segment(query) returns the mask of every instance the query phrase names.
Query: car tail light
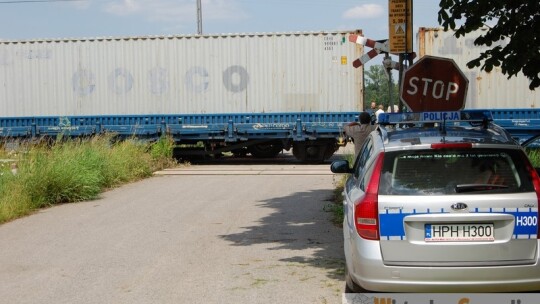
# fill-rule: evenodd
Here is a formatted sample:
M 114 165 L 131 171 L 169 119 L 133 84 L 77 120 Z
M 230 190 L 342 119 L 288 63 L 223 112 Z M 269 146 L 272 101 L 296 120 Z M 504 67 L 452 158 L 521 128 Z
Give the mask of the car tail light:
M 378 207 L 378 194 L 379 184 L 384 158 L 384 153 L 381 153 L 376 160 L 374 166 L 374 170 L 368 183 L 365 194 L 356 204 L 354 216 L 357 232 L 361 238 L 372 240 L 379 240 L 379 230 Z
M 540 208 L 540 178 L 537 172 L 530 162 L 525 156 L 524 158 L 524 162 L 525 160 L 527 170 L 532 180 L 533 186 L 534 186 L 537 198 L 537 208 Z M 540 224 L 537 228 L 538 230 L 537 235 L 537 239 L 540 239 Z M 539 210 L 538 217 L 539 219 L 540 217 L 540 212 Z
M 434 143 L 430 145 L 432 149 L 471 149 L 472 147 L 472 143 Z

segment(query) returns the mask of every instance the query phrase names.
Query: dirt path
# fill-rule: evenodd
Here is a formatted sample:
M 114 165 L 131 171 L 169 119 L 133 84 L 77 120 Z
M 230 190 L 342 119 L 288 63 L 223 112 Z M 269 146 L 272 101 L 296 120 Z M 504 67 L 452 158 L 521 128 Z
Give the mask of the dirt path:
M 332 195 L 333 177 L 328 171 L 328 165 L 305 167 L 290 163 L 284 167 L 254 168 L 228 166 L 226 172 L 237 170 L 244 174 L 207 173 L 218 170 L 207 166 L 198 173 L 161 175 L 108 192 L 99 200 L 50 208 L 31 216 L 0 226 L 0 297 L 6 303 L 340 303 L 343 290 L 343 262 L 341 230 L 330 223 L 331 214 L 323 210 Z M 190 171 L 196 171 L 197 166 L 191 166 Z

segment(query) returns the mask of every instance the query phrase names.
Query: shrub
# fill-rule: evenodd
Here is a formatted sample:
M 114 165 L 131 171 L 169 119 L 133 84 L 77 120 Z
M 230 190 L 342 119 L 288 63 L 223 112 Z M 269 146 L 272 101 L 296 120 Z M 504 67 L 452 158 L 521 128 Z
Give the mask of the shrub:
M 532 164 L 535 168 L 539 168 L 540 166 L 540 150 L 538 149 L 528 149 L 527 152 L 529 158 Z

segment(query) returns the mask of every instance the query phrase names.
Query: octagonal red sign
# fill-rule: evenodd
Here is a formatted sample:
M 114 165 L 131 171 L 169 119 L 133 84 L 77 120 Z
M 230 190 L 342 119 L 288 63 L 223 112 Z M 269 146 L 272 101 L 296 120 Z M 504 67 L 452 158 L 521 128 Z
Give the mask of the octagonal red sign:
M 452 59 L 430 56 L 424 56 L 404 72 L 400 94 L 400 98 L 411 110 L 416 112 L 429 111 L 456 111 L 464 108 L 468 86 L 468 80 Z

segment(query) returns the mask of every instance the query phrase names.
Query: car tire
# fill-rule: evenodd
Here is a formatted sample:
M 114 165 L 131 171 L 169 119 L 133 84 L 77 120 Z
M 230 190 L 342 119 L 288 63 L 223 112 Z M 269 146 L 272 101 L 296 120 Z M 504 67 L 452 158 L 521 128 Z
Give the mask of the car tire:
M 345 293 L 367 293 L 371 292 L 363 288 L 359 285 L 355 283 L 349 273 L 348 268 L 349 267 L 345 266 Z

